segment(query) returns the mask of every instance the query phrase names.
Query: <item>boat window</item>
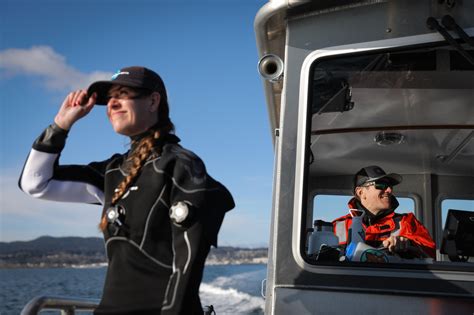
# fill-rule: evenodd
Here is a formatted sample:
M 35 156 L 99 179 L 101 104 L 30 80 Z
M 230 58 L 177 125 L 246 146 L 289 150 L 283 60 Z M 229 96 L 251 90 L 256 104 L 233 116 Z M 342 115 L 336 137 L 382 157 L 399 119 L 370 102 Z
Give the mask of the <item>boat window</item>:
M 318 226 L 325 225 L 331 229 L 333 229 L 331 221 L 349 214 L 349 207 L 348 202 L 354 197 L 350 195 L 335 195 L 319 194 L 314 197 L 313 201 L 312 218 L 313 226 L 307 229 L 307 238 L 305 251 L 310 257 L 314 257 L 315 252 L 319 249 L 322 244 L 317 243 L 317 246 L 314 243 L 317 232 Z M 397 208 L 397 213 L 415 213 L 415 202 L 412 198 L 402 197 L 398 197 L 399 206 Z M 316 233 L 313 238 L 313 233 Z
M 316 232 L 326 233 L 326 242 L 334 245 L 334 239 L 328 232 L 332 227 L 327 223 L 347 213 L 347 202 L 352 192 L 352 178 L 357 171 L 366 166 L 377 165 L 388 173 L 402 174 L 403 180 L 396 188 L 395 193 L 401 196 L 416 196 L 416 201 L 411 198 L 397 198 L 401 205 L 395 212 L 399 213 L 414 212 L 436 243 L 437 250 L 441 248 L 442 231 L 434 222 L 444 222 L 448 210 L 438 211 L 433 206 L 444 188 L 454 190 L 474 197 L 474 188 L 466 184 L 473 181 L 474 139 L 474 66 L 452 47 L 432 44 L 432 46 L 362 52 L 316 57 L 310 68 L 309 75 L 307 124 L 304 187 L 304 203 L 301 241 L 306 245 L 301 247 L 309 263 L 321 263 L 346 261 L 345 248 L 340 251 L 340 241 L 333 246 L 340 252 L 332 251 L 330 246 L 325 247 L 326 252 L 322 252 L 321 242 L 316 242 Z M 413 264 L 413 259 L 400 258 L 381 261 Z M 435 260 L 424 257 L 418 259 L 417 264 L 434 264 Z M 315 191 L 338 191 L 340 195 L 320 194 L 315 195 Z M 464 49 L 474 57 L 474 51 L 465 44 Z M 443 218 L 434 218 L 443 211 Z
M 472 200 L 458 199 L 447 199 L 443 200 L 441 205 L 442 213 L 442 224 L 441 228 L 444 228 L 448 211 L 450 210 L 448 209 L 463 209 L 469 211 L 474 212 L 474 199 Z
M 337 218 L 341 217 L 348 214 L 348 203 L 352 196 L 350 195 L 329 195 L 319 194 L 314 197 L 313 202 L 313 221 L 320 220 L 330 222 Z M 397 212 L 404 213 L 415 213 L 415 203 L 413 199 L 404 197 L 398 197 L 397 199 L 400 204 L 397 209 Z
M 441 208 L 442 213 L 441 228 L 443 232 L 442 236 L 443 236 L 441 248 L 442 253 L 441 258 L 442 261 L 447 261 L 456 260 L 462 255 L 462 251 L 466 248 L 471 248 L 474 252 L 474 200 L 456 199 L 446 199 L 442 201 Z M 450 234 L 449 236 L 450 230 L 459 229 L 462 222 L 458 222 L 464 217 L 467 224 L 463 231 L 458 231 L 458 238 L 464 238 L 464 244 L 456 244 L 456 241 L 452 241 L 449 245 Z M 456 258 L 449 257 L 449 250 L 457 250 L 456 254 L 452 253 Z M 474 257 L 468 257 L 467 262 L 474 262 Z

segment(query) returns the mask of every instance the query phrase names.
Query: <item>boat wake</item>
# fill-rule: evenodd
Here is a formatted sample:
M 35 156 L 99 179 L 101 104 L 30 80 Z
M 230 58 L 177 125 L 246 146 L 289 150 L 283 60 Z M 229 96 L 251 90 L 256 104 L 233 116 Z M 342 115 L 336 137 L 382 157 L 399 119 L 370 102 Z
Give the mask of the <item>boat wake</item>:
M 264 301 L 262 297 L 253 296 L 249 294 L 239 291 L 233 288 L 223 288 L 210 284 L 202 283 L 200 289 L 200 294 L 202 305 L 213 305 L 217 314 L 263 314 Z

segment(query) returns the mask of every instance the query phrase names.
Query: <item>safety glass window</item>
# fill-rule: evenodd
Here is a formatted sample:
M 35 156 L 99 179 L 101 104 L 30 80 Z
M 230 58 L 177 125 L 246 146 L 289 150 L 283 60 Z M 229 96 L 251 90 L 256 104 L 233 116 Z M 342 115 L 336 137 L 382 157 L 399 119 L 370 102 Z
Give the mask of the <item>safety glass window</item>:
M 430 46 L 327 56 L 316 59 L 311 66 L 309 75 L 307 148 L 305 162 L 305 197 L 302 234 L 304 256 L 309 263 L 372 262 L 423 264 L 436 263 L 436 253 L 442 245 L 442 236 L 433 222 L 440 222 L 441 218 L 431 219 L 441 212 L 423 205 L 436 205 L 437 193 L 446 187 L 436 186 L 449 181 L 449 187 L 473 195 L 473 187 L 466 187 L 466 177 L 473 176 L 474 142 L 474 65 L 452 46 L 432 45 Z M 366 172 L 367 182 L 356 186 L 355 174 L 364 167 L 379 167 L 386 174 L 400 174 L 401 181 L 378 180 L 378 176 Z M 385 207 L 377 206 L 378 210 L 372 213 L 373 205 L 360 198 L 353 203 L 353 212 L 347 204 L 348 199 L 359 186 L 366 191 L 365 195 L 373 203 L 390 201 Z M 396 250 L 382 241 L 391 236 L 408 239 L 405 244 Z M 310 242 L 329 230 L 333 231 L 324 253 L 319 242 Z M 412 213 L 408 221 L 380 220 L 392 212 L 396 214 Z M 400 224 L 415 226 L 419 238 L 413 239 Z M 351 214 L 350 224 L 335 225 L 335 219 Z M 315 195 L 315 191 L 333 191 L 344 192 L 338 196 Z M 415 200 L 399 196 L 418 196 L 420 208 L 415 210 Z M 472 48 L 464 47 L 468 54 L 474 56 Z M 384 216 L 376 215 L 384 208 Z M 394 207 L 394 197 L 398 206 Z

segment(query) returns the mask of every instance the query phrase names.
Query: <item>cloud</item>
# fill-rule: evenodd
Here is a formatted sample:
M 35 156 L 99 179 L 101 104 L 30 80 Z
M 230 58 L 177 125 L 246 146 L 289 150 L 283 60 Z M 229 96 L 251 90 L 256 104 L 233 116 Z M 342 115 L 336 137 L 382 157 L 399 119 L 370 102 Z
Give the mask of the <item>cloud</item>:
M 71 66 L 67 64 L 65 57 L 54 51 L 54 49 L 48 46 L 34 46 L 29 49 L 22 49 L 12 48 L 0 51 L 0 68 L 2 71 L 2 78 L 6 78 L 18 75 L 30 76 L 40 78 L 48 89 L 55 90 L 74 90 L 82 88 L 98 80 L 108 80 L 113 73 L 97 71 L 89 73 L 83 73 Z
M 35 199 L 27 195 L 20 190 L 17 183 L 21 169 L 3 169 L 0 178 L 0 229 L 1 241 L 25 240 L 35 238 L 42 235 L 63 236 L 99 236 L 97 225 L 100 219 L 101 207 L 99 206 L 71 203 L 64 203 L 49 201 Z
M 21 172 L 22 166 L 9 169 L 0 169 L 0 241 L 29 240 L 43 235 L 60 236 L 100 236 L 96 225 L 100 219 L 101 208 L 100 206 L 39 200 L 31 197 L 22 192 L 18 187 L 18 178 Z M 264 210 L 262 206 L 258 206 L 258 202 L 249 201 L 245 206 L 240 201 L 238 207 L 227 213 L 219 234 L 219 245 L 224 246 L 257 247 L 268 246 L 269 228 L 268 212 Z

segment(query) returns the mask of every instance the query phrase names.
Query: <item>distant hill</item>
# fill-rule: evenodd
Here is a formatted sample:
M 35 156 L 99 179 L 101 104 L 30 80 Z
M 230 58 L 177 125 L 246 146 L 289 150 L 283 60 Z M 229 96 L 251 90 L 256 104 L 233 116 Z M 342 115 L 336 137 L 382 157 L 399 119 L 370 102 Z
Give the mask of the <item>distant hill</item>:
M 0 242 L 0 268 L 57 267 L 64 267 L 90 265 L 106 264 L 104 242 L 102 238 L 92 237 L 59 237 L 43 236 L 30 241 Z M 207 260 L 206 264 L 230 264 L 253 263 L 266 263 L 267 259 L 267 248 L 261 248 L 255 249 L 226 247 L 221 247 L 217 248 L 212 248 Z
M 212 247 L 207 259 L 206 264 L 228 264 L 251 263 L 261 263 L 266 264 L 267 262 L 268 248 L 252 248 L 254 249 L 247 248 L 225 247 L 219 247 L 217 248 L 213 248 Z
M 43 236 L 30 241 L 0 242 L 0 268 L 35 267 L 61 267 L 79 265 L 102 264 L 106 262 L 104 243 L 103 239 L 94 237 L 85 238 L 79 237 L 57 237 Z
M 43 236 L 36 239 L 28 241 L 0 242 L 0 255 L 6 255 L 21 252 L 39 252 L 44 253 L 62 251 L 87 252 L 104 252 L 104 242 L 102 238 L 94 237 L 89 237 L 85 238 L 81 237 L 59 237 Z

